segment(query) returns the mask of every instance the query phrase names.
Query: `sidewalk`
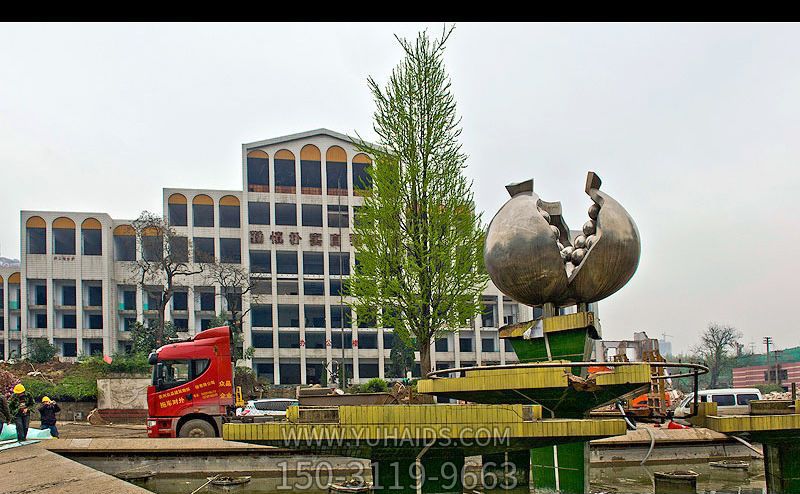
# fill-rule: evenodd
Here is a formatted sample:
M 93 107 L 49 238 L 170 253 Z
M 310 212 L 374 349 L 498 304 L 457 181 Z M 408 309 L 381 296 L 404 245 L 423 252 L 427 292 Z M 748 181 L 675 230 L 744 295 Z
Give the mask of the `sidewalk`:
M 31 494 L 36 493 L 59 494 L 78 494 L 112 492 L 116 494 L 146 494 L 151 492 L 78 463 L 45 449 L 46 441 L 35 443 L 0 451 L 0 490 L 5 494 Z

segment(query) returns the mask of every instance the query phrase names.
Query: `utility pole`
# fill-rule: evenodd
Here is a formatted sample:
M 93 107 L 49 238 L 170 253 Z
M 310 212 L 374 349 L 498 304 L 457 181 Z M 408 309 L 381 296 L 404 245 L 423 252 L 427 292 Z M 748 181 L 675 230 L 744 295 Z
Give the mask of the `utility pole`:
M 767 369 L 768 367 L 767 374 L 767 382 L 768 384 L 772 382 L 771 375 L 771 371 L 772 371 L 771 367 L 770 356 L 770 346 L 773 340 L 771 336 L 763 336 L 763 342 L 766 346 L 766 355 Z

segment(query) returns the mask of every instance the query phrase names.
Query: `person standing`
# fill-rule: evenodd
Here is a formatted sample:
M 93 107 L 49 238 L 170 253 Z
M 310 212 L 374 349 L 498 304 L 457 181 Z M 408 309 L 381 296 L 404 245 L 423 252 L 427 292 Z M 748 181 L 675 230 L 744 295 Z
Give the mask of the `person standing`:
M 28 428 L 30 420 L 30 410 L 35 404 L 33 397 L 27 392 L 22 384 L 17 384 L 13 389 L 13 394 L 9 401 L 9 408 L 14 419 L 17 430 L 17 438 L 19 442 L 25 441 L 27 436 Z
M 10 424 L 13 420 L 13 416 L 12 416 L 8 406 L 8 402 L 3 393 L 0 393 L 0 435 L 5 425 L 6 424 Z
M 41 427 L 43 430 L 46 426 L 50 431 L 53 438 L 58 438 L 59 434 L 56 425 L 57 420 L 55 415 L 60 412 L 60 408 L 56 402 L 46 396 L 42 398 L 42 405 L 39 409 L 41 421 Z

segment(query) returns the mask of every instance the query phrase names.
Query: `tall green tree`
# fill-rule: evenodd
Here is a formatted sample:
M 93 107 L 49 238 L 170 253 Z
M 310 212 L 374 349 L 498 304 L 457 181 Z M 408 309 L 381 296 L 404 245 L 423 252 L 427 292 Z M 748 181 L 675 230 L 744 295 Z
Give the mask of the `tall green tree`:
M 384 327 L 393 327 L 397 335 L 420 352 L 422 375 L 431 370 L 430 353 L 431 341 L 436 337 L 465 326 L 481 311 L 480 296 L 488 280 L 482 265 L 483 233 L 480 217 L 476 212 L 470 181 L 464 175 L 466 159 L 459 142 L 461 131 L 450 80 L 443 61 L 445 46 L 453 28 L 433 40 L 423 31 L 414 42 L 396 37 L 406 56 L 394 69 L 384 89 L 370 76 L 368 83 L 376 105 L 373 128 L 379 139 L 375 145 L 358 140 L 359 148 L 373 156 L 375 162 L 369 171 L 372 190 L 359 212 L 354 225 L 357 242 L 357 265 L 348 290 L 358 317 L 381 318 Z

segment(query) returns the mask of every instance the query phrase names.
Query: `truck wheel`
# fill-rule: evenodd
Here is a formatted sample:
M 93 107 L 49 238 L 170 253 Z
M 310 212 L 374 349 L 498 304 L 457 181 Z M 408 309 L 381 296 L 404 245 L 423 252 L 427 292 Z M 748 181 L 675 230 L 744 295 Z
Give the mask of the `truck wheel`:
M 207 421 L 200 419 L 192 419 L 183 424 L 179 430 L 178 437 L 185 438 L 197 438 L 214 437 L 216 436 L 214 428 Z

